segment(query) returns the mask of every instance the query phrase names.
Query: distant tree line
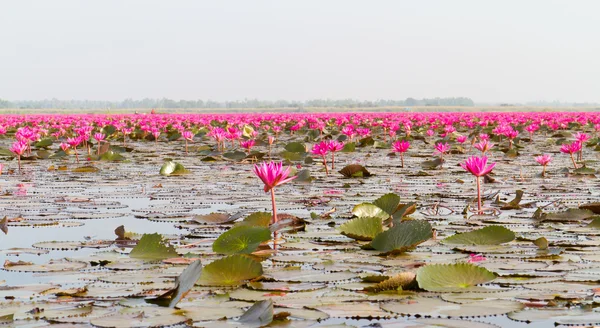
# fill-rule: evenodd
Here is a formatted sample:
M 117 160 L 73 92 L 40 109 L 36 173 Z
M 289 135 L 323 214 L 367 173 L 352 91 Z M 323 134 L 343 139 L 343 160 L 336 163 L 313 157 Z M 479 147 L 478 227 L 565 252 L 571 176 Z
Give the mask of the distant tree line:
M 44 100 L 29 100 L 9 101 L 0 99 L 0 108 L 31 109 L 96 109 L 100 108 L 115 109 L 149 108 L 292 108 L 301 109 L 307 107 L 356 108 L 370 108 L 400 106 L 474 106 L 473 100 L 465 97 L 457 97 L 455 98 L 426 98 L 422 99 L 408 98 L 404 100 L 388 100 L 382 99 L 374 101 L 365 101 L 350 99 L 335 100 L 331 99 L 316 99 L 304 101 L 297 101 L 279 100 L 273 101 L 253 99 L 246 99 L 239 101 L 183 100 L 174 100 L 166 98 L 158 99 L 145 98 L 141 100 L 127 99 L 120 101 L 73 100 L 48 99 Z

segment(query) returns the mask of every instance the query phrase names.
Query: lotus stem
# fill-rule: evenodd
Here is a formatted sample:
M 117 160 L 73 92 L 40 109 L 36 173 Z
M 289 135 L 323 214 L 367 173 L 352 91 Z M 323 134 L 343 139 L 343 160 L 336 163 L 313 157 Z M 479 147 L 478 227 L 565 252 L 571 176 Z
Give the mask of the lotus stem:
M 325 168 L 326 172 L 327 177 L 329 174 L 329 172 L 327 164 L 325 155 L 323 155 L 323 164 Z
M 577 165 L 574 158 L 572 153 L 571 152 L 570 157 L 571 159 L 575 169 L 577 169 Z
M 335 164 L 335 154 L 336 153 L 332 152 L 332 170 L 336 169 L 335 168 L 334 166 Z
M 545 177 L 546 169 L 546 165 L 543 166 L 542 177 Z
M 481 209 L 482 205 L 481 200 L 481 192 L 480 177 L 476 177 L 477 196 L 478 206 L 478 214 L 481 214 Z
M 275 194 L 274 189 L 273 187 L 270 191 L 271 195 L 272 207 L 273 216 L 272 221 L 271 223 L 275 223 L 278 221 L 277 216 L 277 212 L 275 198 Z
M 404 168 L 404 162 L 403 153 L 400 153 L 401 161 L 401 168 Z

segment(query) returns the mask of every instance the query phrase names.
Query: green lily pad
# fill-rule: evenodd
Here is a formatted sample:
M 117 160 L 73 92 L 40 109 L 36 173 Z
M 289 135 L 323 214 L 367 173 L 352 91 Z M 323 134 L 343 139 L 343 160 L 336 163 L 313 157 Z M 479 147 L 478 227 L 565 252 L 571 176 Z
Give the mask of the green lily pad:
M 402 253 L 413 248 L 429 239 L 433 236 L 431 225 L 427 221 L 421 220 L 408 220 L 395 225 L 392 228 L 377 235 L 370 244 L 370 247 L 385 254 L 394 253 Z
M 306 153 L 306 147 L 304 143 L 296 142 L 292 142 L 290 143 L 289 143 L 284 147 L 286 151 L 294 153 Z
M 252 253 L 261 243 L 271 239 L 271 233 L 269 229 L 265 227 L 245 225 L 241 225 L 232 228 L 219 236 L 212 246 L 213 250 L 217 253 L 229 255 L 234 254 L 247 254 Z
M 515 240 L 515 234 L 510 230 L 501 226 L 489 226 L 474 231 L 453 235 L 443 240 L 443 243 L 448 244 L 477 245 L 497 245 Z
M 263 273 L 262 264 L 245 255 L 238 255 L 232 255 L 212 262 L 204 267 L 198 283 L 207 286 L 234 286 L 242 284 L 246 281 L 260 276 Z
M 377 217 L 359 217 L 346 222 L 340 226 L 341 234 L 357 240 L 365 240 L 370 241 L 377 235 L 383 231 L 382 223 L 382 219 Z
M 380 208 L 384 211 L 390 215 L 392 215 L 395 213 L 400 202 L 400 196 L 397 195 L 393 193 L 389 193 L 380 197 L 373 202 L 373 204 Z
M 388 214 L 382 209 L 376 205 L 367 203 L 363 203 L 355 206 L 352 210 L 352 214 L 358 217 L 377 217 L 383 219 L 389 218 L 389 214 Z
M 417 280 L 420 288 L 430 291 L 439 292 L 449 292 L 464 291 L 476 285 L 490 282 L 496 278 L 496 274 L 482 267 L 479 267 L 472 264 L 464 263 L 456 264 L 435 264 L 422 267 L 417 271 Z
M 168 161 L 163 164 L 160 170 L 160 174 L 164 176 L 177 175 L 179 175 L 188 173 L 190 172 L 186 170 L 182 164 L 171 161 Z
M 356 178 L 369 177 L 372 175 L 364 166 L 357 164 L 352 164 L 346 166 L 338 172 L 345 176 L 343 177 L 350 178 Z
M 160 260 L 173 257 L 179 257 L 174 247 L 164 240 L 163 236 L 157 233 L 153 234 L 144 234 L 138 243 L 131 251 L 129 255 L 132 258 L 147 260 Z

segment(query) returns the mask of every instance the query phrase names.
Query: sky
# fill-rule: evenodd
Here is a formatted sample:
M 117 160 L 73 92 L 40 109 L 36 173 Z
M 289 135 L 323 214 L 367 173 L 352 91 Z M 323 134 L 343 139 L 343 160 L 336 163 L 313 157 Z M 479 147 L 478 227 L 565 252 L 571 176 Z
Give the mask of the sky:
M 600 1 L 570 0 L 410 0 L 209 0 L 112 0 L 92 1 L 70 0 L 0 0 L 0 99 L 16 100 L 67 99 L 113 100 L 150 98 L 236 100 L 247 98 L 301 100 L 320 98 L 368 100 L 466 96 L 478 102 L 521 102 L 541 100 L 600 102 Z

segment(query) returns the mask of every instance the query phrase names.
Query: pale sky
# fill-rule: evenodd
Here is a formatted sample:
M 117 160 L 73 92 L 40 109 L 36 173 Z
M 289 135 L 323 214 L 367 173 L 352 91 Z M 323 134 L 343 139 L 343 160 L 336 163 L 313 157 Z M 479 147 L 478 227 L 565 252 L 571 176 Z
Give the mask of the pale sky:
M 562 1 L 542 0 L 388 0 L 271 0 L 189 0 L 97 0 L 0 0 L 0 99 L 27 100 L 48 98 L 110 100 L 149 98 L 239 100 L 244 98 L 302 100 L 317 98 L 349 98 L 365 100 L 465 96 L 480 102 L 518 102 L 545 100 L 600 102 L 600 1 L 566 0 Z

